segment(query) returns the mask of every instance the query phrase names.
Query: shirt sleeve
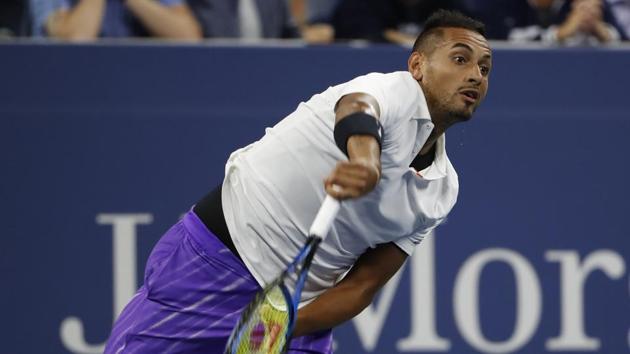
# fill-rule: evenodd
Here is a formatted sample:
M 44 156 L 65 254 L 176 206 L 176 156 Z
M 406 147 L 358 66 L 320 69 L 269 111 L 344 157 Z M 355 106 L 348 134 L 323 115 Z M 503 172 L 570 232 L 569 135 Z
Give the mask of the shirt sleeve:
M 45 27 L 49 17 L 56 12 L 62 10 L 67 10 L 71 8 L 71 6 L 68 0 L 29 0 L 29 6 L 32 23 L 32 35 L 35 37 L 43 37 L 48 35 Z
M 373 73 L 358 77 L 344 84 L 340 91 L 339 99 L 345 95 L 352 93 L 366 93 L 375 98 L 379 106 L 380 112 L 379 121 L 383 128 L 384 133 L 381 146 L 384 152 L 394 153 L 400 149 L 400 145 L 405 135 L 411 127 L 409 123 L 418 112 L 419 100 L 421 93 L 419 85 L 408 72 L 396 72 L 387 74 Z
M 395 139 L 399 134 L 390 134 L 402 129 L 406 129 L 404 123 L 408 122 L 415 113 L 418 105 L 419 86 L 407 72 L 396 72 L 387 74 L 377 73 L 373 73 L 355 78 L 344 85 L 340 92 L 339 99 L 345 95 L 352 93 L 365 93 L 375 98 L 379 106 L 380 112 L 379 120 L 384 129 L 385 135 L 384 145 L 388 144 L 387 140 L 391 138 Z M 393 140 L 391 143 L 396 144 Z
M 427 231 L 429 232 L 414 234 L 413 236 L 402 238 L 393 242 L 408 255 L 411 256 L 413 253 L 416 246 L 422 242 L 422 240 L 432 231 Z
M 419 245 L 425 238 L 432 234 L 434 230 L 446 220 L 446 217 L 436 221 L 432 225 L 414 233 L 413 235 L 401 238 L 393 242 L 398 246 L 398 247 L 410 256 L 412 255 L 417 245 Z

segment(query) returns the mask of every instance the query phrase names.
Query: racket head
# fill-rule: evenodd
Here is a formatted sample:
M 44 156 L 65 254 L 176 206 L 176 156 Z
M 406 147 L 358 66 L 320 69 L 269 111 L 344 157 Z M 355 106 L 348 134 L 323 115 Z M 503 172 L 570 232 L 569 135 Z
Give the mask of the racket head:
M 240 320 L 229 338 L 225 353 L 234 354 L 284 353 L 290 338 L 291 332 L 295 317 L 295 310 L 290 293 L 283 281 L 279 280 L 271 284 L 258 294 L 243 312 Z
M 287 349 L 294 328 L 297 311 L 308 270 L 321 239 L 316 236 L 310 236 L 303 248 L 283 273 L 259 292 L 243 312 L 228 341 L 225 352 L 227 354 L 254 354 L 263 353 L 268 354 L 285 353 Z M 287 283 L 291 283 L 293 293 L 287 288 Z

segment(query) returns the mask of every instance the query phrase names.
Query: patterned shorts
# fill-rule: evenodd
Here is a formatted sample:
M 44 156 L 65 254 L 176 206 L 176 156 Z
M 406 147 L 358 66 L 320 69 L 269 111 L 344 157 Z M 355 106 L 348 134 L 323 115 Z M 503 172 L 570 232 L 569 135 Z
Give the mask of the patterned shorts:
M 261 288 L 242 262 L 211 233 L 194 212 L 190 211 L 165 234 L 154 248 L 148 260 L 145 272 L 144 284 L 116 320 L 104 354 L 123 353 L 223 353 L 228 338 L 242 311 Z M 289 347 L 289 353 L 332 353 L 332 330 L 322 332 L 293 339 Z

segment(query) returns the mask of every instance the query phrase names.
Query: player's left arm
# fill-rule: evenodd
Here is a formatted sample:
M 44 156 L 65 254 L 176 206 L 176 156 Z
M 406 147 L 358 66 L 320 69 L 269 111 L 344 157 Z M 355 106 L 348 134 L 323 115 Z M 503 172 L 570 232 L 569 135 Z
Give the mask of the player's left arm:
M 164 38 L 179 39 L 197 40 L 202 38 L 201 26 L 186 3 L 169 6 L 162 4 L 158 1 L 152 0 L 127 0 L 125 4 L 147 29 L 152 36 Z
M 315 300 L 298 311 L 297 322 L 293 336 L 298 336 L 334 327 L 356 316 L 371 303 L 375 295 L 384 285 L 399 269 L 404 263 L 408 255 L 393 243 L 387 243 L 368 250 L 360 257 L 345 278 L 334 287 L 327 290 Z

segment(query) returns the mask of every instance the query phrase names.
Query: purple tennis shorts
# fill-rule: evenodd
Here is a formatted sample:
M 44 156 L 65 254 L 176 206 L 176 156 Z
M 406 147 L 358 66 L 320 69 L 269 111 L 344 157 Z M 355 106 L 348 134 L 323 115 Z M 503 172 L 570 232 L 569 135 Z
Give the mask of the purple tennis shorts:
M 144 284 L 134 296 L 116 321 L 106 347 L 104 354 L 123 353 L 223 353 L 228 338 L 242 311 L 261 288 L 242 262 L 211 233 L 193 212 L 189 212 L 165 234 L 153 249 L 146 266 Z M 293 339 L 289 346 L 289 353 L 332 353 L 332 330 L 322 332 Z

